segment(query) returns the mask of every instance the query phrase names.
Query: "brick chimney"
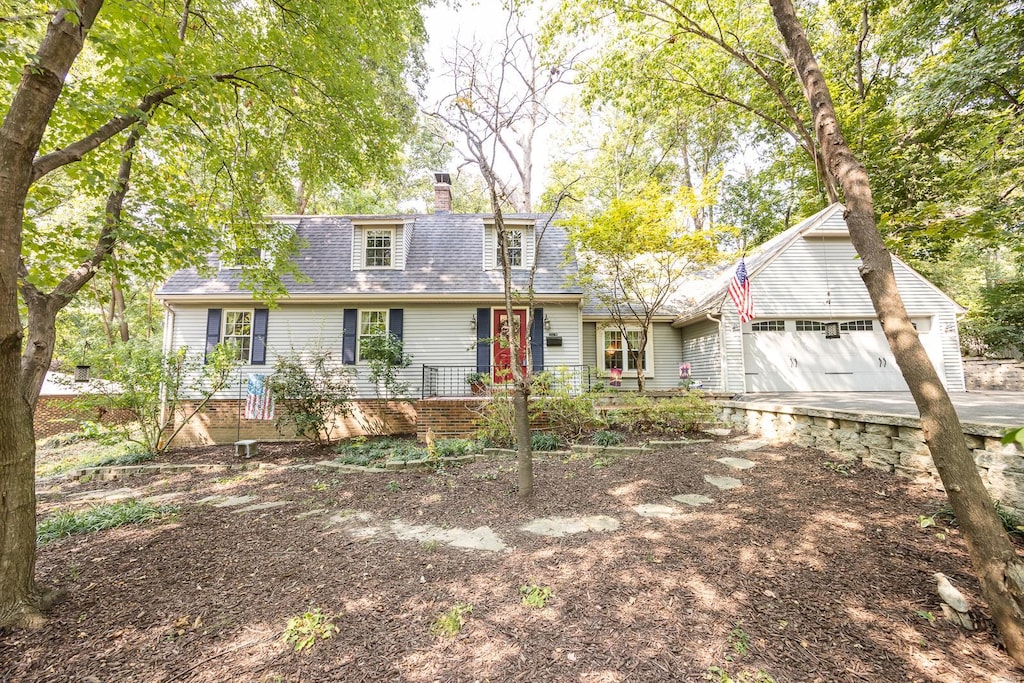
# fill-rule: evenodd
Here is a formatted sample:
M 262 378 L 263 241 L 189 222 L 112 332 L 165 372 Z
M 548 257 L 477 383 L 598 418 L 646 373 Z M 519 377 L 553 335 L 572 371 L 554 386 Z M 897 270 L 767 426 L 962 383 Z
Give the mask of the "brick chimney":
M 447 173 L 434 173 L 435 183 L 434 187 L 435 193 L 434 214 L 450 214 L 452 210 L 451 176 Z

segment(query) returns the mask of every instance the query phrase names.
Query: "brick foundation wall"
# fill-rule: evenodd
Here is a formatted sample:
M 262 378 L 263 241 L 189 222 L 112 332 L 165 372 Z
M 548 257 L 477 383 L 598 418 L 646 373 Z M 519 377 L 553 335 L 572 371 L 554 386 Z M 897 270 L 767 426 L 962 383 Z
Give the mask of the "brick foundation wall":
M 176 447 L 181 446 L 232 443 L 239 439 L 256 439 L 262 441 L 289 441 L 297 438 L 291 430 L 279 431 L 275 426 L 275 420 L 254 420 L 238 419 L 244 412 L 244 401 L 232 400 L 210 401 L 174 438 L 171 445 Z M 331 439 L 337 440 L 351 437 L 368 435 L 367 423 L 378 415 L 378 406 L 374 400 L 354 400 L 352 415 L 336 420 Z M 391 434 L 412 434 L 416 432 L 416 411 L 412 402 L 393 402 L 388 404 L 387 417 Z M 185 413 L 191 412 L 193 405 L 186 402 L 181 405 Z M 175 428 L 181 423 L 179 418 L 175 423 Z
M 34 409 L 34 432 L 37 439 L 78 430 L 80 421 L 92 421 L 107 425 L 124 423 L 132 419 L 128 411 L 118 410 L 111 411 L 102 408 L 84 409 L 75 406 L 76 396 L 51 396 L 39 398 Z
M 432 429 L 436 438 L 470 438 L 476 433 L 478 415 L 483 406 L 489 399 L 485 398 L 430 398 L 418 400 L 416 404 L 417 416 L 417 441 L 425 442 L 428 427 Z
M 1003 359 L 963 358 L 966 387 L 969 391 L 995 390 L 1024 392 L 1024 360 Z
M 764 404 L 747 404 L 731 401 L 718 401 L 716 405 L 719 419 L 732 427 L 771 441 L 789 442 L 823 451 L 838 459 L 859 461 L 866 466 L 891 472 L 942 489 L 917 419 L 891 416 L 878 416 L 810 408 L 789 407 L 766 410 Z M 1024 452 L 1017 444 L 1005 445 L 1001 443 L 1002 428 L 964 423 L 965 437 L 983 481 L 993 498 L 1020 513 L 1024 513 Z

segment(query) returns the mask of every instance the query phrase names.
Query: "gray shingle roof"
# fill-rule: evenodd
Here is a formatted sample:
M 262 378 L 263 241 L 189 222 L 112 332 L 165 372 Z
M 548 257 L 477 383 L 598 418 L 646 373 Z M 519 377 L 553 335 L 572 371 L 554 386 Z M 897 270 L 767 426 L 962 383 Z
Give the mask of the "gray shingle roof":
M 299 218 L 296 231 L 307 244 L 295 258 L 298 269 L 309 278 L 309 282 L 296 282 L 289 275 L 282 279 L 290 295 L 313 294 L 490 294 L 501 293 L 503 285 L 501 270 L 482 270 L 484 222 L 492 216 L 481 214 L 430 214 L 394 216 L 395 222 L 405 222 L 409 242 L 405 270 L 351 270 L 353 222 L 363 218 L 378 221 L 386 217 L 320 216 Z M 580 294 L 581 290 L 567 278 L 576 272 L 574 255 L 565 256 L 570 244 L 564 229 L 552 223 L 546 230 L 538 259 L 539 264 L 534 286 L 536 294 Z M 194 268 L 174 273 L 157 294 L 164 297 L 207 294 L 212 296 L 245 293 L 240 287 L 240 271 L 233 269 L 220 270 L 209 278 L 201 277 Z M 548 214 L 508 214 L 507 219 L 534 219 L 539 229 L 548 218 Z M 515 286 L 525 289 L 529 272 L 516 270 L 513 279 Z

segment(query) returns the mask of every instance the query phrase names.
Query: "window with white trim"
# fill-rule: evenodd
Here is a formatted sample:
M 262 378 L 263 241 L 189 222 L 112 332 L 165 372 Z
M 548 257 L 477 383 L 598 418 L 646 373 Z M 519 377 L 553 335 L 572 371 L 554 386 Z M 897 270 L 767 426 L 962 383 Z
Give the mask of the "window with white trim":
M 756 322 L 751 324 L 751 330 L 755 332 L 762 331 L 785 331 L 785 320 L 767 320 Z
M 364 310 L 360 311 L 360 316 L 358 340 L 358 345 L 357 347 L 360 359 L 362 354 L 361 350 L 364 340 L 376 337 L 385 337 L 388 333 L 388 312 L 385 308 L 381 310 Z
M 510 264 L 513 268 L 522 267 L 523 263 L 523 232 L 520 230 L 509 230 L 507 228 L 505 232 Z M 500 268 L 501 260 L 501 255 L 500 246 L 496 246 L 496 263 Z
M 368 268 L 392 268 L 393 260 L 394 229 L 387 228 L 383 229 L 373 228 L 364 230 L 364 265 Z
M 840 323 L 840 331 L 846 332 L 855 331 L 873 331 L 873 320 L 855 320 L 852 321 Z
M 234 345 L 236 349 L 236 359 L 244 364 L 250 363 L 252 344 L 252 322 L 253 312 L 249 310 L 225 310 L 224 315 L 224 326 L 222 338 L 225 344 Z
M 624 337 L 621 330 L 615 327 L 609 327 L 598 330 L 599 359 L 601 370 L 606 373 L 613 369 L 622 370 L 623 374 L 630 375 L 635 375 L 637 371 L 637 355 L 634 351 L 639 348 L 640 330 L 636 328 L 627 329 Z M 650 368 L 652 367 L 648 357 L 652 353 L 653 339 L 648 335 L 645 353 L 638 358 L 646 376 L 651 376 Z
M 810 320 L 795 320 L 795 327 L 797 332 L 805 331 L 814 332 L 824 332 L 825 326 L 823 322 Z

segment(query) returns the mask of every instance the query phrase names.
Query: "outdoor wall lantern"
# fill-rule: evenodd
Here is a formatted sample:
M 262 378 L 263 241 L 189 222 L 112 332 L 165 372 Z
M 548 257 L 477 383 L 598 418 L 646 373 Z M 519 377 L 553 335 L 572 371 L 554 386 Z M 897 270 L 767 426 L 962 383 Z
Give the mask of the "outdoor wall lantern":
M 840 327 L 838 322 L 826 322 L 825 325 L 825 339 L 836 339 L 840 337 Z
M 89 382 L 90 369 L 90 365 L 76 365 L 74 373 L 74 382 Z
M 474 312 L 471 316 L 471 329 L 475 330 L 477 327 L 477 317 L 475 313 Z

